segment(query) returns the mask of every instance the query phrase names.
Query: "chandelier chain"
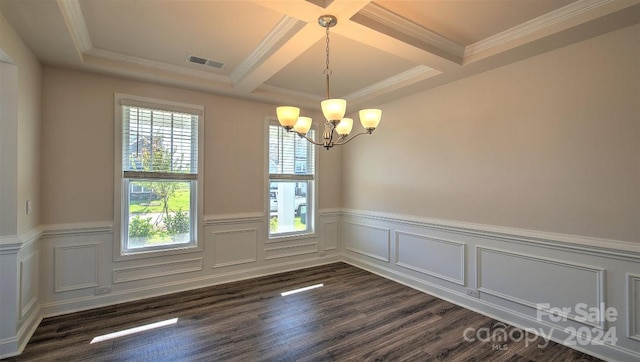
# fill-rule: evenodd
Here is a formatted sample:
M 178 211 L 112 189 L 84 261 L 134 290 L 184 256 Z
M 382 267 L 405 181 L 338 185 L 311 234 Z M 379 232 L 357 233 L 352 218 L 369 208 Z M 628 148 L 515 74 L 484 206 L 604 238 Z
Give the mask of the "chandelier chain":
M 380 121 L 382 111 L 378 109 L 368 109 L 360 110 L 360 120 L 365 131 L 350 136 L 353 124 L 353 119 L 344 117 L 346 110 L 346 99 L 332 99 L 330 95 L 330 75 L 332 75 L 332 71 L 330 67 L 330 28 L 337 24 L 337 18 L 332 15 L 323 15 L 318 18 L 318 24 L 325 28 L 326 34 L 325 42 L 326 62 L 326 66 L 323 72 L 326 79 L 326 99 L 321 102 L 322 111 L 326 119 L 321 141 L 316 141 L 312 137 L 306 136 L 311 128 L 311 117 L 300 117 L 300 108 L 291 106 L 281 106 L 276 108 L 278 119 L 282 127 L 288 132 L 293 131 L 300 137 L 306 139 L 309 143 L 329 149 L 335 146 L 343 145 L 364 134 L 371 134 L 377 127 Z
M 330 48 L 330 39 L 329 37 L 330 27 L 328 24 L 326 27 L 326 40 L 325 38 L 326 46 L 326 70 L 325 68 L 324 73 L 326 76 L 326 91 L 327 99 L 330 99 L 330 97 L 329 76 L 332 74 L 332 70 L 330 68 L 330 60 L 329 56 Z

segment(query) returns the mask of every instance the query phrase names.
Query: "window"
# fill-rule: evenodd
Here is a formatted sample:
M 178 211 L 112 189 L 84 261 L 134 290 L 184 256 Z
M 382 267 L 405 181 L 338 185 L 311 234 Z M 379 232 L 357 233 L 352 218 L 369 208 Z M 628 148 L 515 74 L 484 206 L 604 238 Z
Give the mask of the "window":
M 304 139 L 298 137 L 296 133 L 286 131 L 276 123 L 269 123 L 269 150 L 268 154 L 269 172 L 269 237 L 279 237 L 314 233 L 314 210 L 313 206 L 315 185 L 315 147 Z M 310 130 L 307 136 L 311 138 L 315 137 L 315 130 Z
M 121 254 L 133 254 L 150 251 L 182 249 L 196 246 L 201 205 L 199 191 L 201 183 L 200 170 L 199 141 L 201 108 L 134 97 L 127 97 L 116 95 L 118 133 L 120 133 L 117 162 L 118 178 L 116 188 L 116 211 L 120 226 Z

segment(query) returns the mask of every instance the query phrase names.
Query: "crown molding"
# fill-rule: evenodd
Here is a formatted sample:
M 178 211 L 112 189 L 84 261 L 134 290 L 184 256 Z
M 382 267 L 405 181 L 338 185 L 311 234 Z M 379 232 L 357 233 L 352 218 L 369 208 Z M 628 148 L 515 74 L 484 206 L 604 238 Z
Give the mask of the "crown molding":
M 324 97 L 313 94 L 295 90 L 271 85 L 265 83 L 265 84 L 261 85 L 258 89 L 275 93 L 282 94 L 294 97 L 311 101 L 315 101 L 319 102 L 325 99 Z
M 391 28 L 407 36 L 413 38 L 437 48 L 451 55 L 456 58 L 462 58 L 465 51 L 465 47 L 444 37 L 439 34 L 421 26 L 382 7 L 374 3 L 370 3 L 357 14 Z
M 304 22 L 292 17 L 284 16 L 274 28 L 260 43 L 246 59 L 235 69 L 231 73 L 229 77 L 232 83 L 238 83 L 244 78 L 254 69 L 264 62 L 265 59 L 272 54 L 295 33 L 305 26 Z
M 549 28 L 557 24 L 602 6 L 613 2 L 613 0 L 583 0 L 577 1 L 570 4 L 501 32 L 479 41 L 468 46 L 464 49 L 464 60 L 481 53 L 505 44 L 519 40 L 541 31 Z
M 151 60 L 110 51 L 98 48 L 93 48 L 85 52 L 85 55 L 96 58 L 103 59 L 139 66 L 144 68 L 180 74 L 196 78 L 228 84 L 231 83 L 228 77 L 223 75 L 202 71 Z M 85 63 L 90 63 L 90 59 L 85 59 Z
M 229 78 L 223 75 L 192 69 L 186 67 L 173 65 L 167 63 L 154 61 L 138 57 L 126 55 L 115 52 L 93 47 L 87 27 L 81 9 L 79 0 L 57 0 L 60 9 L 70 34 L 73 40 L 77 51 L 80 56 L 83 63 L 94 63 L 86 56 L 102 59 L 114 61 L 126 64 L 131 64 L 145 68 L 175 73 L 190 76 L 196 78 L 219 82 L 227 84 L 231 84 Z
M 67 27 L 76 47 L 78 54 L 82 57 L 83 53 L 93 48 L 89 33 L 81 9 L 79 0 L 56 0 L 61 11 Z
M 378 95 L 395 90 L 437 75 L 442 73 L 437 70 L 424 65 L 419 65 L 415 67 L 398 74 L 346 95 L 344 98 L 349 101 L 357 102 L 367 97 L 374 95 Z

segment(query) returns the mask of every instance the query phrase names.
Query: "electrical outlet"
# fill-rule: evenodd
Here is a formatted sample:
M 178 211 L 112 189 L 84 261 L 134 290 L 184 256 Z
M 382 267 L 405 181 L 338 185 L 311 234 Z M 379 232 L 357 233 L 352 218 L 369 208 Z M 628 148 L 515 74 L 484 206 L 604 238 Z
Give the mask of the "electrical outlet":
M 469 296 L 477 298 L 479 298 L 479 292 L 477 290 L 469 288 L 466 289 L 466 294 Z
M 94 295 L 96 296 L 111 293 L 111 287 L 99 287 L 94 289 Z
M 29 215 L 32 213 L 32 205 L 31 200 L 26 200 L 26 214 Z

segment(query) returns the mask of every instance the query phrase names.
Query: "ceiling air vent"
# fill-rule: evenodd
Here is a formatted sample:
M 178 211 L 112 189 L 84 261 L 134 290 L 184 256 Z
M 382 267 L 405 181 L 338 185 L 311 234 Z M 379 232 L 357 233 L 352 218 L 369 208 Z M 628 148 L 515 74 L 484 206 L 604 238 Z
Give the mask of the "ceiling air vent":
M 218 69 L 222 69 L 225 64 L 225 63 L 204 58 L 192 55 L 187 56 L 187 62 L 212 67 Z

